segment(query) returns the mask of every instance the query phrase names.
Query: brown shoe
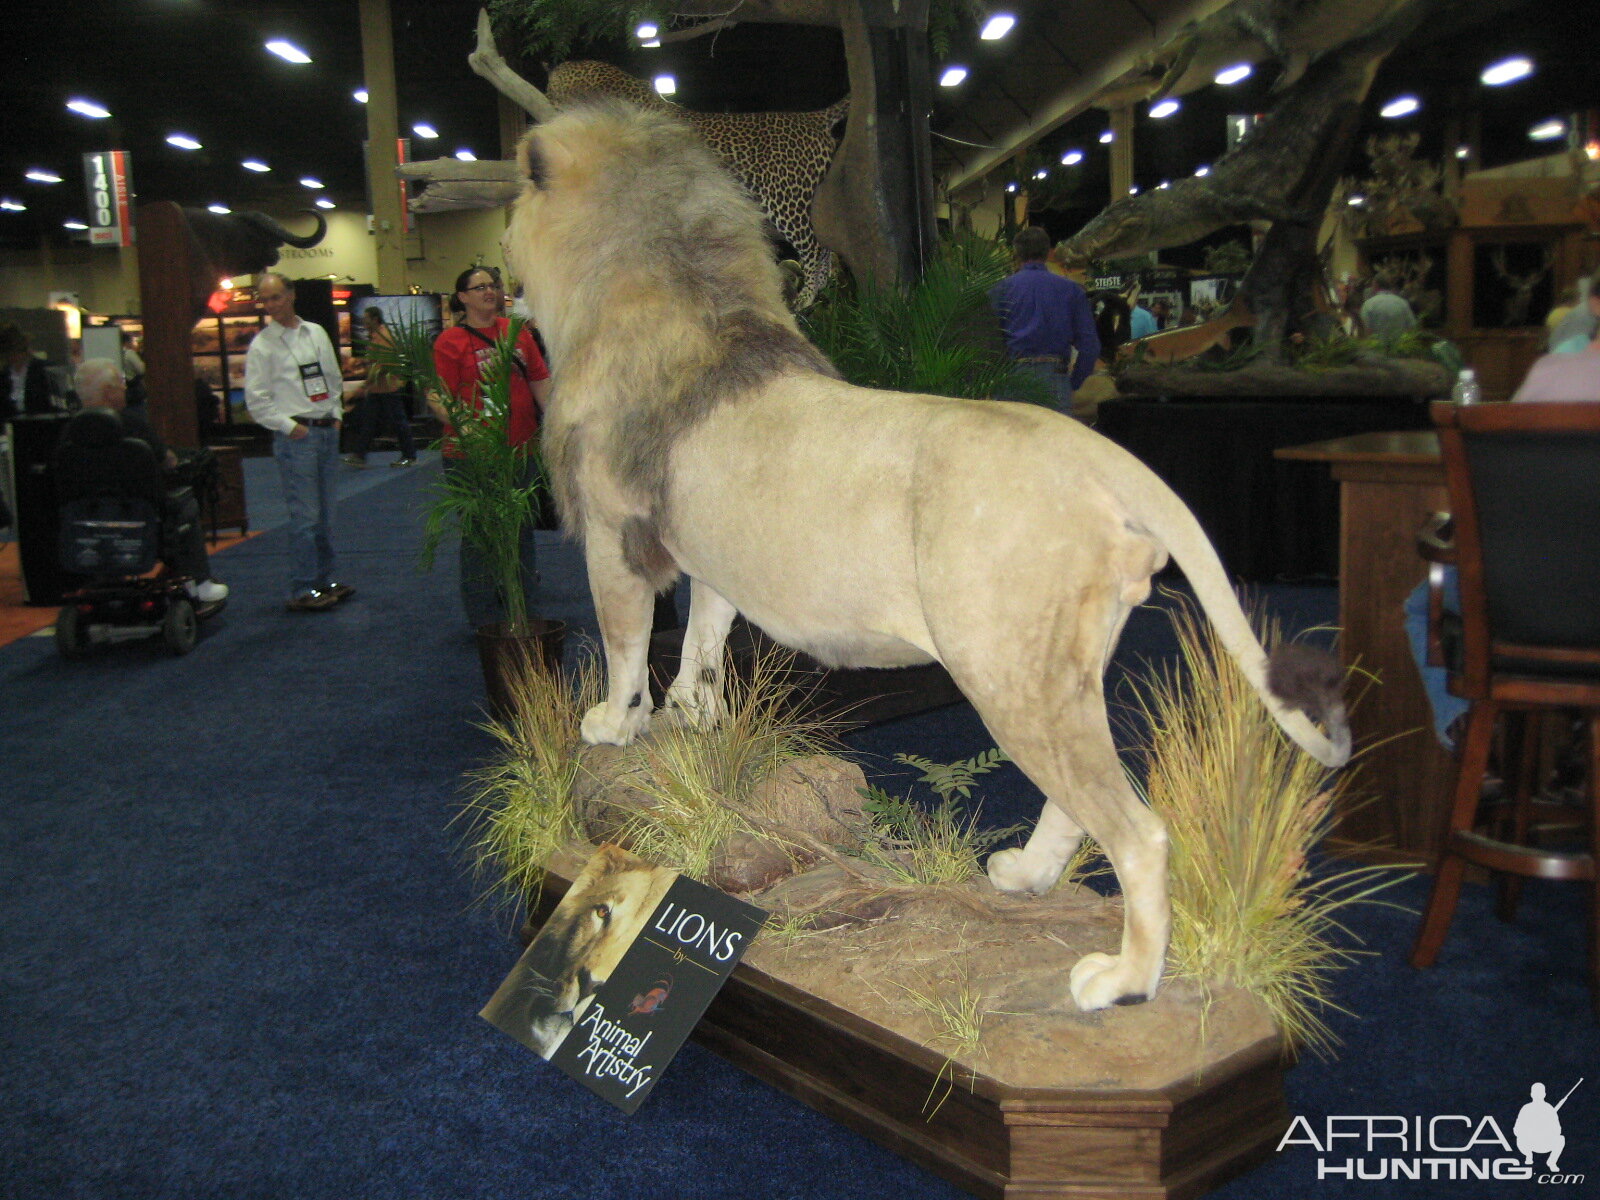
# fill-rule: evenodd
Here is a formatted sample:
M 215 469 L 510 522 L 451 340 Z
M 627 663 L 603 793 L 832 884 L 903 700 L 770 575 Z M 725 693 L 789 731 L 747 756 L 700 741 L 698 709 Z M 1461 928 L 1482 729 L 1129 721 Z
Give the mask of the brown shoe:
M 313 590 L 293 598 L 287 604 L 288 610 L 299 612 L 322 611 L 333 607 L 339 600 L 329 591 Z
M 356 591 L 354 587 L 343 583 L 329 582 L 320 591 L 333 597 L 335 603 L 340 602 L 353 596 Z

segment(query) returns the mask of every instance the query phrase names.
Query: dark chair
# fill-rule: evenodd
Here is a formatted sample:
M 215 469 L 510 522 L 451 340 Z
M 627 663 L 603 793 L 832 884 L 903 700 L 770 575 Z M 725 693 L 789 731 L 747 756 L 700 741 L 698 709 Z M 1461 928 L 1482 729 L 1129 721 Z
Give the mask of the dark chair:
M 61 568 L 77 582 L 66 590 L 55 630 L 57 648 L 64 657 L 80 657 L 94 643 L 161 634 L 173 653 L 186 654 L 196 643 L 198 620 L 219 610 L 221 605 L 197 606 L 184 588 L 188 578 L 160 565 L 167 544 L 189 531 L 178 526 L 161 466 L 146 441 L 126 436 L 121 420 L 110 410 L 91 408 L 80 412 L 67 424 L 55 452 L 54 475 L 58 507 L 58 554 Z
M 1472 702 L 1459 751 L 1459 767 L 1432 892 L 1410 960 L 1419 968 L 1433 965 L 1448 930 L 1468 863 L 1508 876 L 1583 881 L 1590 883 L 1589 966 L 1592 1000 L 1600 1013 L 1600 730 L 1600 407 L 1599 403 L 1518 403 L 1432 406 L 1449 485 L 1461 603 L 1459 618 L 1444 611 L 1439 599 L 1441 570 L 1431 570 L 1434 642 L 1451 674 L 1451 689 Z M 1587 735 L 1585 809 L 1571 814 L 1586 831 L 1585 849 L 1546 849 L 1530 831 L 1532 769 L 1521 769 L 1509 817 L 1492 828 L 1480 827 L 1480 798 L 1497 723 L 1503 713 L 1526 714 L 1551 709 L 1579 710 Z M 1514 890 L 1502 890 L 1502 917 L 1514 907 Z M 1532 762 L 1524 739 L 1523 764 Z

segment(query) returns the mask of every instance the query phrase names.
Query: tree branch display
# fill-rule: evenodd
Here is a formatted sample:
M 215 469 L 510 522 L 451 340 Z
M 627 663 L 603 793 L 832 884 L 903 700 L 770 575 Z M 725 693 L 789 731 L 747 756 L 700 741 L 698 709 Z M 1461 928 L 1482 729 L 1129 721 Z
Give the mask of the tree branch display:
M 1254 340 L 1264 366 L 1284 361 L 1286 338 L 1295 333 L 1325 334 L 1328 319 L 1320 314 L 1319 293 L 1323 272 L 1315 240 L 1359 128 L 1361 105 L 1381 62 L 1425 20 L 1445 7 L 1448 0 L 1410 0 L 1391 9 L 1388 19 L 1376 28 L 1329 49 L 1304 69 L 1266 116 L 1204 177 L 1191 177 L 1163 189 L 1115 201 L 1059 249 L 1069 263 L 1129 255 L 1187 244 L 1229 225 L 1263 220 L 1271 223 L 1240 288 L 1240 299 L 1255 316 Z

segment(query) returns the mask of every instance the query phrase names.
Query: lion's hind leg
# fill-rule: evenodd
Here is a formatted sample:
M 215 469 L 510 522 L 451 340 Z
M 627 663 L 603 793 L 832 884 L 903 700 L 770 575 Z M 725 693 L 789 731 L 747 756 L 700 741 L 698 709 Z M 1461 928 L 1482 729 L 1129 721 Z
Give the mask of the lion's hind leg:
M 724 645 L 737 610 L 725 598 L 700 580 L 691 578 L 691 600 L 689 621 L 685 632 L 679 671 L 667 694 L 665 709 L 682 715 L 690 724 L 706 728 L 720 724 L 727 714 L 724 685 Z
M 941 657 L 998 742 L 1048 798 L 1038 832 L 1022 850 L 999 854 L 990 875 L 1001 888 L 1035 891 L 1055 882 L 1081 831 L 1096 840 L 1116 872 L 1124 898 L 1124 925 L 1118 954 L 1091 953 L 1074 965 L 1069 986 L 1074 1000 L 1084 1010 L 1143 1001 L 1156 992 L 1162 974 L 1170 926 L 1167 887 L 1167 836 L 1161 820 L 1142 802 L 1125 775 L 1113 741 L 1102 688 L 1104 661 L 1143 582 L 1131 576 L 1060 591 L 1044 610 L 1007 612 L 1008 596 L 999 588 L 970 611 L 990 613 L 990 620 L 953 625 Z
M 1047 800 L 1024 847 L 1001 850 L 990 856 L 986 866 L 988 878 L 997 890 L 1014 893 L 1044 894 L 1055 886 L 1082 839 L 1083 831 L 1061 807 Z
M 1162 973 L 1170 927 L 1167 887 L 1167 838 L 1164 826 L 1134 792 L 1117 757 L 1097 679 L 1057 710 L 1027 715 L 984 713 L 990 731 L 1047 796 L 1038 831 L 1022 851 L 1004 852 L 991 860 L 990 876 L 997 886 L 1034 891 L 1053 885 L 1077 844 L 1076 830 L 1094 838 L 1114 868 L 1123 895 L 1124 917 L 1121 945 L 1117 954 L 1091 953 L 1074 965 L 1069 983 L 1073 1000 L 1084 1011 L 1143 1001 L 1156 993 Z

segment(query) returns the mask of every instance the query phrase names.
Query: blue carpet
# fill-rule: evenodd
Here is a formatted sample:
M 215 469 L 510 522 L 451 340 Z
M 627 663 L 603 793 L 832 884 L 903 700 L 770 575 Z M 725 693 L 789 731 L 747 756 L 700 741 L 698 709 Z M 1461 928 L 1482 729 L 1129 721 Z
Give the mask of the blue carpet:
M 689 1045 L 635 1118 L 623 1117 L 474 1017 L 517 954 L 512 917 L 480 906 L 455 827 L 462 773 L 485 756 L 489 742 L 475 726 L 483 685 L 458 600 L 453 552 L 430 574 L 416 570 L 420 502 L 436 464 L 356 473 L 337 528 L 343 576 L 360 594 L 330 614 L 289 614 L 282 606 L 288 547 L 279 528 L 217 556 L 234 598 L 188 658 L 169 658 L 157 643 L 126 645 L 69 665 L 41 638 L 0 649 L 0 686 L 6 699 L 0 802 L 0 1198 L 331 1200 L 503 1197 L 936 1198 L 963 1193 Z M 1600 1177 L 1600 1039 L 1584 991 L 1580 890 L 1532 884 L 1515 926 L 1492 921 L 1485 889 L 1471 888 L 1439 967 L 1421 974 L 1403 964 L 1415 917 L 1374 907 L 1351 920 L 1372 955 L 1337 980 L 1339 1057 L 1304 1061 L 1289 1074 L 1290 1108 L 1320 1128 L 1329 1114 L 1491 1114 L 1506 1133 L 1535 1079 L 1559 1096 L 1581 1075 L 1591 1076 L 1562 1111 L 1569 1143 L 1562 1168 Z M 1318 1182 L 1315 1152 L 1297 1147 L 1216 1194 L 1232 1198 L 1522 1195 L 1536 1184 Z M 967 707 L 956 706 L 857 735 L 879 781 L 901 789 L 907 775 L 884 761 L 899 750 L 950 762 L 991 744 Z M 594 632 L 578 553 L 547 534 L 543 539 L 544 612 Z M 1268 588 L 1264 600 L 1296 628 L 1332 619 L 1331 590 Z M 1039 798 L 1013 770 L 984 788 L 988 820 L 1030 818 Z M 1119 663 L 1170 651 L 1164 615 L 1135 613 Z M 250 460 L 251 510 L 260 529 L 275 503 L 267 460 Z M 1415 908 L 1425 893 L 1414 881 L 1397 894 Z

